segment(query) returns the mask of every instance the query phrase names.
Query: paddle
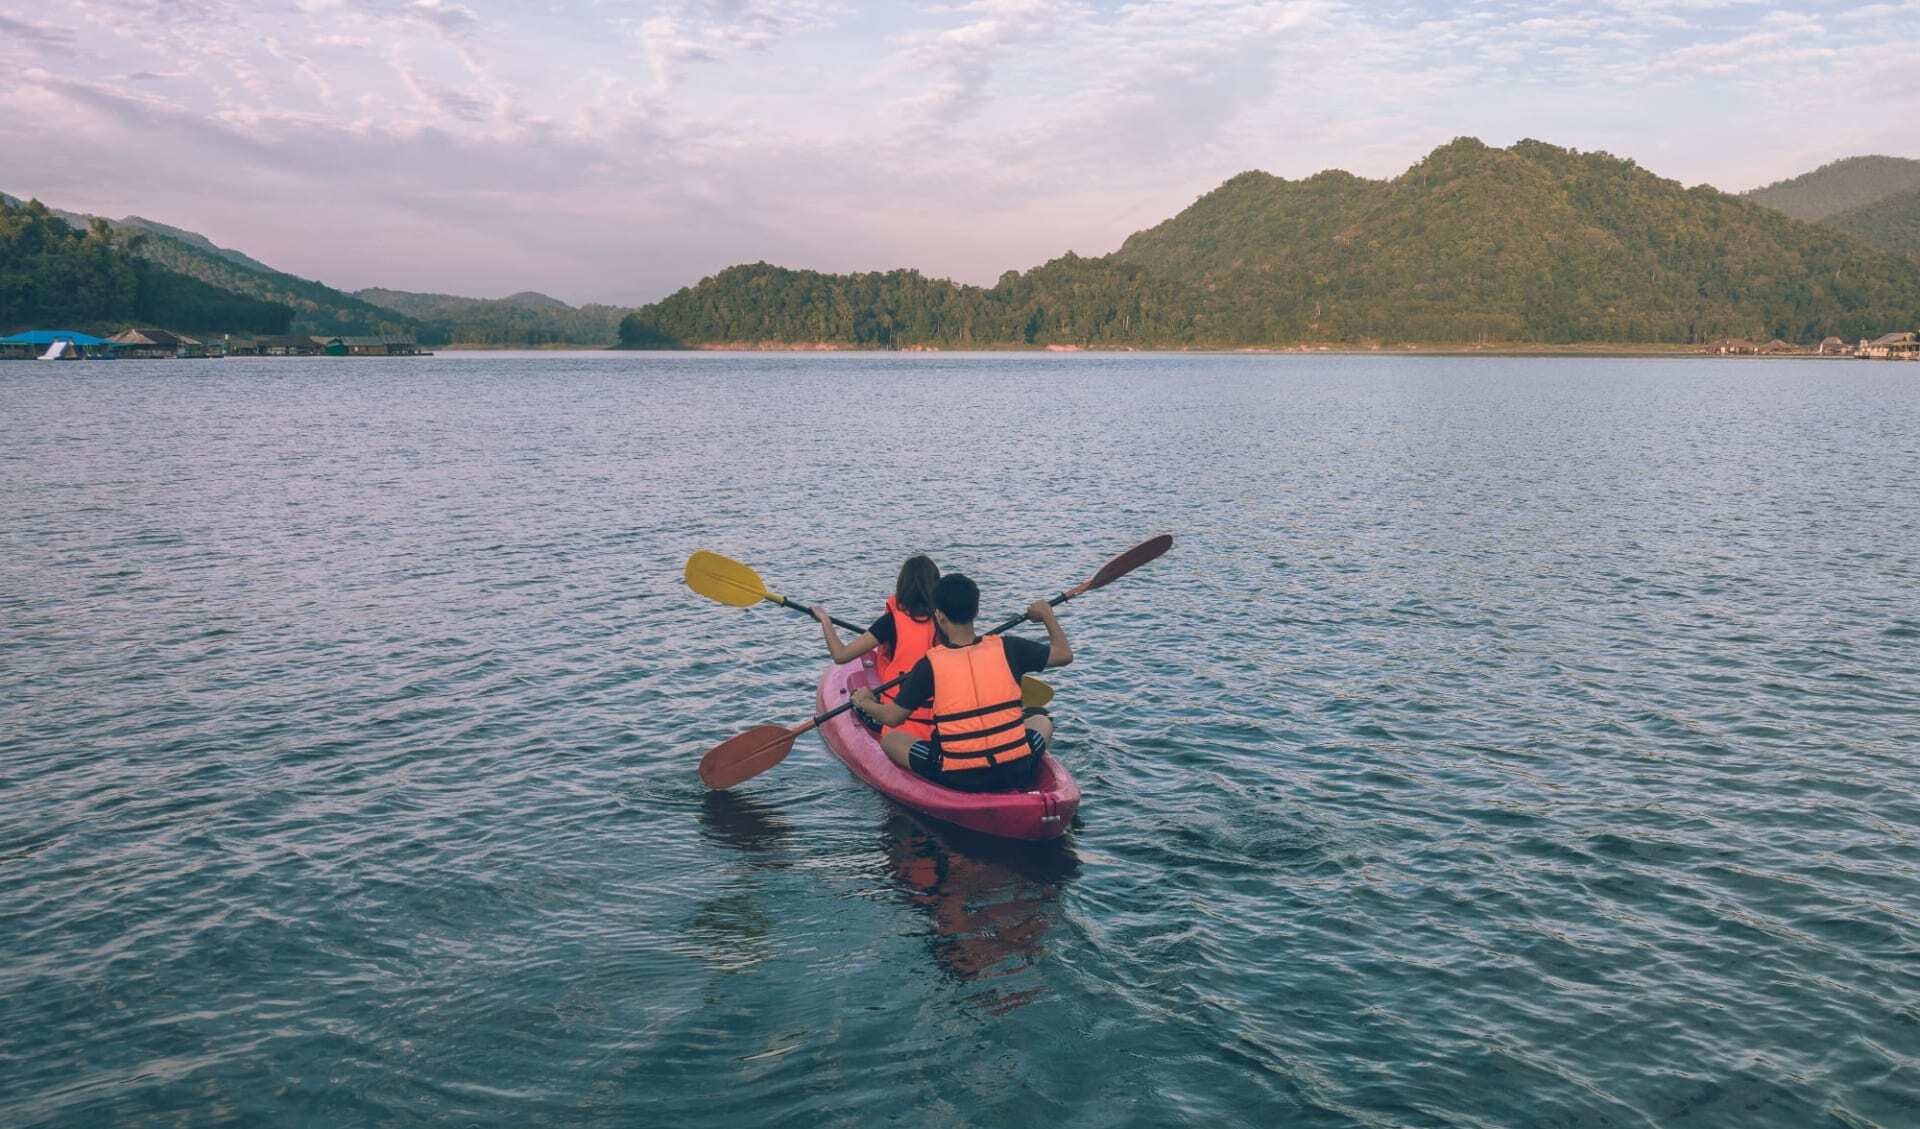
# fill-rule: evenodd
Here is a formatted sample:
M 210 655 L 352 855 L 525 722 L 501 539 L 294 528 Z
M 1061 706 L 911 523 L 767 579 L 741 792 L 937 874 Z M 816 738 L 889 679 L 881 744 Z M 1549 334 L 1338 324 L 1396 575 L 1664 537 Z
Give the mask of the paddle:
M 810 616 L 815 615 L 812 607 L 769 591 L 759 576 L 750 566 L 702 549 L 690 556 L 685 569 L 685 581 L 693 591 L 721 603 L 738 607 L 749 607 L 763 601 L 769 601 Z M 866 632 L 867 627 L 830 616 L 834 625 L 857 634 Z
M 700 778 L 711 789 L 726 789 L 753 778 L 786 758 L 797 738 L 854 707 L 850 700 L 795 727 L 760 725 L 713 748 L 703 757 L 699 767 Z M 1053 606 L 1109 584 L 1164 554 L 1172 545 L 1171 535 L 1160 535 L 1109 561 L 1088 582 L 1066 591 L 1049 602 Z M 988 633 L 1001 634 L 1027 619 L 1021 615 Z M 904 674 L 874 689 L 877 694 L 892 688 L 905 679 Z M 1027 688 L 1023 680 L 1023 704 L 1027 704 Z
M 785 759 L 798 737 L 851 708 L 853 703 L 848 702 L 790 730 L 777 725 L 759 726 L 710 750 L 702 760 L 699 771 L 702 780 L 710 789 L 725 790 L 764 772 Z M 1028 674 L 1022 678 L 1022 703 L 1024 709 L 1040 709 L 1055 697 L 1050 685 Z M 903 675 L 877 688 L 877 692 L 893 687 L 903 680 Z

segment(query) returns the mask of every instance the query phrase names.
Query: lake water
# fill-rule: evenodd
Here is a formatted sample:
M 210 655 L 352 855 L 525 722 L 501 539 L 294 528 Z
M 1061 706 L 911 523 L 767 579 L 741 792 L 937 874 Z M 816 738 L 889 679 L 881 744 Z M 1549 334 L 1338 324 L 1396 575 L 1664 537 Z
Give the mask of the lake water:
M 242 1125 L 1915 1126 L 1920 1112 L 1920 371 L 1862 363 L 1229 356 L 462 355 L 395 361 L 281 360 L 0 366 L 0 1125 Z M 728 794 L 706 794 L 694 772 L 705 749 L 754 724 L 803 720 L 826 655 L 812 624 L 782 608 L 723 609 L 682 586 L 686 556 L 703 547 L 752 563 L 775 589 L 859 620 L 876 614 L 902 556 L 921 550 L 981 581 L 990 620 L 1087 578 L 1106 558 L 1161 530 L 1178 537 L 1170 555 L 1063 611 L 1079 661 L 1054 675 L 1060 754 L 1087 792 L 1079 826 L 1052 848 L 998 849 L 916 821 L 858 783 L 809 735 L 778 768 Z

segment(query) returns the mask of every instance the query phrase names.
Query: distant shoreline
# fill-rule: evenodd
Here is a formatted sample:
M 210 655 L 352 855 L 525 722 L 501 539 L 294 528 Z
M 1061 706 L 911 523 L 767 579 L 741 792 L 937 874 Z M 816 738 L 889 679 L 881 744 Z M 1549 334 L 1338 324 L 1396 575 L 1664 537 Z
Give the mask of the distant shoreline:
M 443 353 L 456 352 L 546 351 L 555 352 L 595 352 L 620 350 L 617 344 L 598 345 L 585 343 L 509 344 L 478 344 L 450 343 L 432 346 L 436 350 Z
M 1735 354 L 1704 350 L 1701 346 L 1654 343 L 1618 344 L 1488 344 L 1430 343 L 1363 346 L 1344 344 L 1273 346 L 1160 348 L 1075 346 L 978 346 L 952 349 L 920 346 L 895 350 L 830 343 L 801 344 L 734 342 L 685 346 L 675 349 L 609 347 L 607 351 L 640 353 L 653 352 L 910 354 L 987 353 L 1067 355 L 1086 354 L 1325 356 L 1442 356 L 1618 358 L 1622 357 L 1763 360 L 1853 360 L 1850 354 L 1783 353 Z

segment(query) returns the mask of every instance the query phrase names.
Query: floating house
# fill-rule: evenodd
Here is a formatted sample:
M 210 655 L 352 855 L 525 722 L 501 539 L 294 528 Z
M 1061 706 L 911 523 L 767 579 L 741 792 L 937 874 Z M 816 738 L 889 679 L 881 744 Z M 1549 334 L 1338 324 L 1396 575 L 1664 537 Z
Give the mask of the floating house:
M 411 336 L 351 336 L 330 339 L 326 351 L 328 355 L 380 356 L 418 355 L 419 351 L 415 338 Z M 336 352 L 334 341 L 338 343 L 337 347 L 344 352 Z
M 1920 335 L 1913 332 L 1888 334 L 1871 341 L 1862 340 L 1855 356 L 1867 359 L 1920 360 Z
M 1720 341 L 1709 347 L 1709 352 L 1725 355 L 1754 355 L 1759 351 L 1753 343 L 1742 339 L 1727 338 Z
M 204 357 L 208 354 L 205 344 L 198 339 L 156 328 L 127 329 L 109 340 L 122 357 L 156 359 L 195 357 Z
M 1829 336 L 1822 341 L 1818 349 L 1818 355 L 1825 356 L 1843 356 L 1850 353 L 1843 340 L 1836 336 Z
M 0 339 L 0 359 L 106 359 L 115 355 L 109 340 L 77 331 L 56 329 L 28 331 Z
M 276 335 L 259 337 L 255 341 L 259 356 L 313 356 L 320 352 L 322 344 L 310 335 Z
M 1776 337 L 1767 344 L 1759 348 L 1758 352 L 1764 355 L 1789 355 L 1799 352 L 1798 348 Z

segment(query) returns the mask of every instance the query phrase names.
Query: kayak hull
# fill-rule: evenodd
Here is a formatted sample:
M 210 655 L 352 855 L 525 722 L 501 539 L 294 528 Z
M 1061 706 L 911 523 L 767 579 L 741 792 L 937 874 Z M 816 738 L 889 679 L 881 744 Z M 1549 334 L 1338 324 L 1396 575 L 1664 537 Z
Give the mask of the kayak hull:
M 917 813 L 987 835 L 1019 840 L 1047 840 L 1062 836 L 1071 824 L 1082 797 L 1077 783 L 1050 753 L 1044 756 L 1031 788 L 1021 792 L 969 793 L 943 787 L 891 763 L 874 736 L 851 709 L 818 727 L 825 744 L 854 774 L 878 792 Z M 845 704 L 854 688 L 878 686 L 879 680 L 867 659 L 843 665 L 829 665 L 819 681 L 818 707 L 821 713 Z

